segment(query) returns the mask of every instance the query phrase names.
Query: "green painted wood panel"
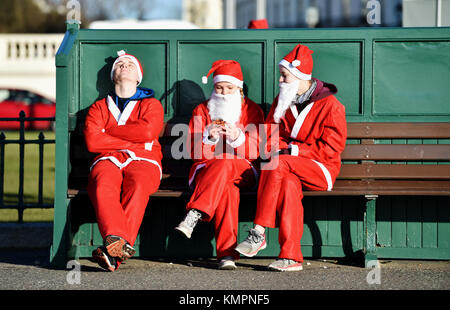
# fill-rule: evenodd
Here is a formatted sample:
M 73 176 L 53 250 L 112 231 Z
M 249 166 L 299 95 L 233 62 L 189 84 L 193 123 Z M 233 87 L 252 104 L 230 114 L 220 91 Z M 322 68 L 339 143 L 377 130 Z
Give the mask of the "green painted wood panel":
M 444 41 L 404 42 L 374 42 L 374 60 L 373 107 L 375 115 L 450 115 L 449 99 L 450 95 L 450 56 L 450 40 Z
M 79 66 L 80 74 L 80 85 L 79 104 L 69 109 L 71 113 L 89 107 L 94 101 L 105 97 L 113 88 L 113 84 L 110 79 L 110 74 L 112 65 L 117 55 L 116 51 L 124 50 L 128 53 L 135 55 L 140 60 L 144 71 L 143 78 L 141 85 L 155 90 L 155 98 L 161 98 L 167 89 L 167 78 L 168 74 L 167 69 L 167 56 L 168 58 L 167 44 L 155 42 L 142 43 L 107 43 L 99 42 L 97 43 L 84 43 L 80 45 L 80 62 Z
M 117 50 L 123 49 L 137 56 L 144 66 L 144 79 L 141 86 L 152 88 L 165 107 L 165 121 L 186 121 L 194 106 L 208 96 L 212 90 L 212 83 L 203 86 L 200 78 L 207 73 L 213 61 L 220 58 L 235 59 L 241 62 L 249 96 L 267 111 L 277 92 L 279 60 L 297 43 L 304 43 L 314 50 L 315 65 L 313 76 L 335 84 L 339 89 L 338 98 L 346 107 L 348 121 L 382 122 L 387 121 L 450 121 L 450 109 L 448 105 L 450 28 L 408 29 L 275 29 L 257 31 L 245 30 L 196 30 L 192 31 L 132 30 L 79 30 L 71 25 L 56 57 L 57 74 L 56 171 L 54 239 L 50 259 L 65 255 L 66 250 L 75 255 L 91 256 L 91 250 L 102 243 L 89 201 L 67 200 L 67 178 L 70 171 L 68 131 L 83 121 L 81 112 L 111 89 L 110 66 Z M 450 258 L 450 203 L 448 198 L 430 198 L 417 201 L 413 198 L 391 197 L 378 197 L 377 202 L 377 243 L 380 257 L 427 258 Z M 304 200 L 305 220 L 302 248 L 305 257 L 352 256 L 363 249 L 365 232 L 362 225 L 364 197 L 313 198 L 307 196 Z M 174 234 L 174 228 L 183 217 L 186 200 L 151 200 L 137 243 L 138 254 L 153 257 L 202 255 L 211 256 L 215 255 L 212 225 L 202 222 L 195 237 L 187 241 Z M 242 241 L 252 224 L 255 202 L 244 201 L 238 237 Z M 277 229 L 270 229 L 268 233 L 268 248 L 261 255 L 276 256 L 279 251 Z M 450 143 L 449 140 L 430 140 L 419 143 Z M 376 143 L 399 143 L 395 141 L 376 141 Z M 347 143 L 361 143 L 356 140 Z
M 425 197 L 390 197 L 378 199 L 377 206 L 377 243 L 378 249 L 382 249 L 380 257 L 401 257 L 402 253 L 408 253 L 409 256 L 404 258 L 415 258 L 414 253 L 419 257 L 427 249 L 434 249 L 433 253 L 439 250 L 442 251 L 439 257 L 445 256 L 450 250 L 448 239 L 450 235 L 449 226 L 449 216 L 450 198 L 446 197 L 437 198 Z M 417 248 L 417 252 L 413 251 Z
M 437 248 L 437 236 L 438 216 L 437 209 L 436 200 L 429 198 L 423 198 L 422 219 L 422 225 L 423 233 L 422 231 L 423 241 L 423 248 Z

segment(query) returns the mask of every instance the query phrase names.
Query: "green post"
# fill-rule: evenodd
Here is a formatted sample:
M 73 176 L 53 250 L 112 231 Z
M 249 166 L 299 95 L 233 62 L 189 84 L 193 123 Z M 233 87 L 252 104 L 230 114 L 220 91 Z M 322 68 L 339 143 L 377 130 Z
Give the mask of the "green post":
M 71 61 L 71 57 L 73 53 L 73 48 L 78 32 L 80 23 L 77 21 L 66 21 L 67 29 L 62 43 L 55 57 L 56 73 L 56 130 L 55 137 L 56 141 L 55 146 L 55 186 L 54 209 L 53 241 L 50 250 L 50 262 L 54 267 L 62 268 L 66 267 L 69 226 L 67 222 L 67 212 L 69 202 L 67 196 L 68 182 L 69 148 L 68 125 L 68 109 L 69 103 L 74 92 L 72 91 L 73 85 L 71 74 L 73 65 L 69 65 Z
M 376 254 L 376 201 L 377 195 L 366 195 L 364 218 L 364 230 L 365 234 L 364 247 L 364 266 L 366 267 L 368 266 L 368 262 L 373 260 L 377 260 L 378 258 Z

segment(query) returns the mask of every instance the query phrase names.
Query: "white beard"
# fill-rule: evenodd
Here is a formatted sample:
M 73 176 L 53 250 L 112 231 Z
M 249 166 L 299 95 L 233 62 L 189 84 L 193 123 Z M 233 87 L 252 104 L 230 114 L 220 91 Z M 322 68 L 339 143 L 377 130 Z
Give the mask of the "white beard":
M 280 90 L 278 98 L 278 103 L 273 116 L 276 123 L 279 123 L 281 118 L 285 115 L 287 109 L 292 105 L 294 100 L 296 97 L 299 87 L 299 80 L 295 80 L 294 82 L 288 83 L 279 83 L 279 88 Z
M 235 124 L 239 121 L 241 114 L 242 103 L 242 99 L 239 88 L 234 94 L 229 94 L 225 95 L 217 94 L 213 89 L 213 91 L 207 105 L 211 119 L 212 120 L 222 120 L 229 123 Z

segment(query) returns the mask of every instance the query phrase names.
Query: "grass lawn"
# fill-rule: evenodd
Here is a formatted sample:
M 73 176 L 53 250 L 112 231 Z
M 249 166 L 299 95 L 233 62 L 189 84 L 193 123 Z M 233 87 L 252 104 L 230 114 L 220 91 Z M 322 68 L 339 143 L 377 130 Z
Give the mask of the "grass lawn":
M 7 144 L 5 147 L 4 190 L 3 203 L 5 205 L 17 204 L 18 200 L 19 182 L 19 144 Z M 38 199 L 39 151 L 39 146 L 36 144 L 28 144 L 23 148 L 25 149 L 24 166 L 24 203 L 37 203 Z M 55 144 L 44 144 L 44 151 L 43 178 L 43 202 L 53 204 L 54 194 L 55 160 Z M 23 218 L 25 222 L 42 222 L 53 221 L 53 208 L 47 209 L 36 209 L 25 209 Z M 18 212 L 14 209 L 0 209 L 0 222 L 16 222 L 18 219 Z M 19 139 L 19 131 L 2 131 L 5 135 L 6 140 Z M 40 131 L 29 131 L 25 133 L 25 139 L 38 139 Z M 56 134 L 52 131 L 44 131 L 45 139 L 54 139 Z

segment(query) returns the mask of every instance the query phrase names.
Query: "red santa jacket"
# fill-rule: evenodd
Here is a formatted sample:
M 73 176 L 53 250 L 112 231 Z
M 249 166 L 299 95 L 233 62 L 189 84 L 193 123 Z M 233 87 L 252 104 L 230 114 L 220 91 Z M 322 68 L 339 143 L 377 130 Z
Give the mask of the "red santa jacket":
M 194 162 L 190 170 L 189 179 L 189 185 L 193 181 L 197 171 L 205 166 L 207 161 L 214 158 L 242 158 L 247 160 L 250 164 L 257 178 L 258 168 L 256 162 L 259 156 L 259 144 L 260 140 L 258 132 L 260 124 L 264 124 L 264 113 L 258 105 L 246 96 L 242 104 L 240 120 L 235 124 L 242 132 L 235 141 L 231 142 L 221 138 L 215 143 L 209 140 L 207 136 L 207 126 L 211 125 L 212 121 L 207 107 L 208 101 L 199 104 L 193 111 L 189 126 L 189 136 L 191 156 Z
M 131 100 L 121 113 L 111 96 L 106 97 L 106 98 L 96 101 L 89 109 L 85 122 L 84 135 L 88 151 L 94 153 L 98 153 L 93 162 L 91 169 L 99 160 L 110 160 L 121 169 L 134 160 L 142 160 L 147 161 L 158 166 L 162 175 L 161 162 L 162 156 L 161 147 L 158 140 L 159 134 L 163 126 L 163 120 L 164 114 L 162 105 L 158 100 L 150 96 L 142 96 L 136 100 Z
M 318 83 L 309 100 L 304 103 L 303 109 L 299 111 L 300 105 L 295 105 L 288 109 L 278 125 L 279 131 L 277 140 L 276 130 L 272 127 L 275 123 L 273 115 L 278 102 L 278 95 L 275 99 L 266 120 L 267 128 L 267 134 L 269 138 L 269 152 L 274 151 L 276 147 L 280 150 L 289 149 L 291 155 L 305 157 L 315 161 L 321 168 L 328 182 L 328 190 L 331 190 L 336 178 L 339 173 L 341 165 L 341 154 L 344 149 L 347 136 L 347 128 L 345 114 L 345 108 L 334 96 L 337 92 L 337 88 L 333 85 L 314 79 Z

